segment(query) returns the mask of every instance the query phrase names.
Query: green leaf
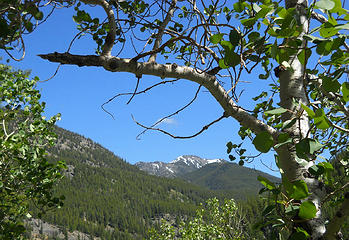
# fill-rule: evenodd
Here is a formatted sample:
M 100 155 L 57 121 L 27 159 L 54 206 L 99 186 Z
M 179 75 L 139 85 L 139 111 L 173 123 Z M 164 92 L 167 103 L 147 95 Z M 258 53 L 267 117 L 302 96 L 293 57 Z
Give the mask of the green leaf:
M 314 165 L 309 168 L 308 169 L 309 173 L 315 176 L 319 176 L 323 174 L 325 169 L 324 168 L 323 166 L 318 165 Z
M 344 82 L 341 86 L 341 90 L 343 94 L 343 99 L 346 103 L 347 102 L 349 101 L 349 84 L 348 82 Z
M 291 127 L 297 122 L 297 120 L 295 117 L 294 119 L 285 121 L 282 125 L 282 128 L 283 130 Z
M 330 10 L 330 13 L 338 13 L 338 15 L 348 14 L 347 13 L 347 11 L 346 10 L 342 8 L 342 4 L 341 0 L 333 0 L 334 4 L 335 2 L 335 7 Z
M 300 207 L 299 211 L 298 216 L 303 219 L 311 219 L 315 217 L 316 215 L 317 210 L 316 207 L 313 202 L 309 201 L 304 201 L 300 206 Z
M 334 8 L 335 7 L 335 3 L 331 0 L 321 0 L 317 2 L 316 2 L 315 6 L 318 8 L 325 10 L 330 10 Z
M 337 34 L 338 33 L 338 29 L 333 25 L 328 22 L 327 22 L 323 24 L 322 24 L 319 32 L 321 37 L 328 38 L 333 36 Z
M 267 132 L 265 131 L 256 135 L 256 136 L 252 142 L 257 150 L 263 153 L 267 153 L 271 148 L 273 145 L 273 139 L 271 135 Z
M 225 69 L 229 68 L 230 67 L 226 65 L 224 59 L 220 59 L 219 62 L 219 67 L 222 67 L 220 68 Z
M 289 204 L 285 209 L 285 213 L 288 215 L 296 215 L 297 211 L 298 213 L 299 207 L 299 206 L 291 204 Z
M 256 40 L 260 39 L 260 33 L 258 32 L 251 32 L 248 36 L 249 41 L 252 42 L 256 41 Z
M 320 143 L 316 140 L 312 139 L 308 139 L 309 143 L 309 150 L 310 154 L 315 154 L 313 153 L 319 150 L 324 147 L 324 145 Z
M 330 54 L 332 50 L 333 43 L 332 39 L 330 40 L 323 41 L 316 43 L 317 45 L 316 52 L 320 55 L 326 56 Z
M 229 38 L 230 43 L 234 46 L 234 48 L 238 45 L 241 38 L 241 36 L 239 32 L 234 28 L 234 29 L 230 31 Z
M 244 4 L 243 4 L 244 2 L 239 1 L 233 4 L 234 11 L 235 10 L 237 12 L 241 13 L 245 8 Z
M 254 18 L 250 18 L 246 19 L 243 19 L 241 20 L 241 24 L 245 26 L 246 27 L 251 27 L 256 23 L 256 19 Z
M 326 170 L 327 171 L 333 171 L 334 169 L 333 165 L 331 163 L 327 162 L 322 162 L 317 165 L 324 167 Z
M 34 18 L 37 20 L 42 20 L 44 15 L 43 16 L 43 12 L 39 11 L 35 14 L 34 13 Z
M 234 46 L 228 41 L 222 41 L 221 40 L 220 45 L 224 48 L 225 52 L 232 52 L 234 50 Z
M 313 153 L 321 149 L 324 145 L 313 139 L 306 138 L 304 139 L 303 139 L 299 142 L 296 145 L 296 152 L 298 157 L 306 159 L 309 154 L 315 154 Z
M 314 118 L 315 116 L 315 114 L 313 110 L 312 110 L 308 107 L 302 103 L 301 102 L 301 107 L 305 110 L 310 118 Z
M 267 188 L 270 190 L 276 189 L 276 188 L 275 184 L 268 179 L 262 176 L 258 176 L 257 179 L 262 184 Z
M 298 228 L 297 227 L 296 232 L 292 233 L 292 234 L 289 239 L 290 240 L 305 240 L 309 239 L 310 236 L 304 229 Z
M 209 39 L 211 43 L 216 44 L 218 44 L 222 39 L 224 35 L 223 33 L 220 33 L 210 36 L 210 39 Z
M 283 184 L 287 193 L 288 194 L 290 198 L 292 198 L 296 200 L 300 200 L 308 197 L 309 195 L 308 188 L 306 184 L 303 180 L 298 180 L 291 183 L 287 180 L 284 177 L 283 182 Z
M 308 49 L 303 49 L 297 56 L 297 57 L 303 66 L 304 65 L 305 65 L 310 56 L 311 56 L 312 52 L 311 50 L 307 48 Z
M 230 162 L 231 161 L 237 160 L 235 159 L 237 158 L 232 155 L 229 155 Z
M 326 116 L 323 109 L 317 109 L 315 113 L 315 115 L 314 122 L 317 127 L 317 128 L 322 129 L 324 130 L 329 128 L 331 125 L 331 123 Z
M 288 133 L 281 133 L 278 137 L 278 144 L 275 145 L 274 148 L 278 148 L 286 144 L 291 143 L 292 143 L 292 137 L 291 139 Z
M 265 216 L 271 213 L 274 208 L 275 210 L 276 205 L 274 203 L 273 205 L 269 205 L 263 210 L 262 215 L 263 216 Z
M 239 55 L 232 51 L 231 51 L 224 53 L 226 54 L 224 59 L 226 64 L 228 64 L 228 66 L 234 67 L 238 65 L 238 63 L 239 65 L 241 60 Z
M 264 114 L 269 115 L 276 115 L 281 114 L 287 112 L 287 109 L 285 109 L 281 107 L 279 108 L 278 108 L 270 110 L 264 112 Z
M 323 86 L 324 90 L 326 90 L 328 92 L 333 92 L 333 93 L 337 92 L 340 88 L 341 86 L 339 82 L 335 79 L 334 79 L 327 77 L 323 77 Z
M 233 145 L 231 141 L 230 141 L 226 144 L 227 150 L 227 154 L 228 154 L 232 151 Z
M 261 8 L 256 15 L 256 19 L 260 18 L 264 18 L 268 15 L 273 12 L 273 8 L 265 5 L 262 5 L 260 6 Z

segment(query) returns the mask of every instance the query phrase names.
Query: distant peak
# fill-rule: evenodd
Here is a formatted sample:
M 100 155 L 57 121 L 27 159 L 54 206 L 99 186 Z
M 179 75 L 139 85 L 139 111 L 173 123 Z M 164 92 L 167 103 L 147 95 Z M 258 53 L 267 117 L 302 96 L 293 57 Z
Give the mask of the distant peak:
M 178 157 L 174 160 L 169 163 L 174 163 L 182 161 L 185 162 L 187 162 L 187 160 L 194 160 L 192 159 L 199 160 L 203 160 L 203 159 L 197 156 L 193 155 L 182 155 Z
M 183 163 L 189 166 L 193 166 L 196 168 L 200 168 L 204 166 L 205 165 L 215 163 L 221 163 L 225 161 L 226 160 L 220 159 L 204 159 L 200 157 L 193 155 L 182 155 L 178 157 L 176 157 L 178 158 L 170 162 L 172 164 L 176 164 Z

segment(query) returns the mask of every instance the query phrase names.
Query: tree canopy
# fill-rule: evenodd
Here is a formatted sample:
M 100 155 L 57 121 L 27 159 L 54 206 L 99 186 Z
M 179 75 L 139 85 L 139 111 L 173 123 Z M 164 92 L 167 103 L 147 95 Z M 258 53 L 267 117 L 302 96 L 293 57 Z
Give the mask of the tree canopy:
M 135 74 L 138 81 L 133 93 L 129 93 L 129 102 L 138 95 L 160 85 L 179 80 L 188 80 L 198 84 L 198 92 L 206 88 L 222 108 L 222 115 L 191 136 L 178 136 L 158 128 L 158 122 L 148 126 L 135 122 L 146 130 L 156 130 L 175 138 L 188 138 L 196 136 L 224 118 L 234 118 L 241 127 L 238 133 L 243 141 L 251 140 L 257 151 L 261 153 L 273 152 L 282 177 L 282 184 L 277 185 L 264 178 L 258 178 L 275 201 L 264 211 L 269 224 L 280 230 L 288 229 L 291 239 L 336 239 L 340 234 L 340 229 L 349 214 L 348 171 L 348 158 L 342 158 L 339 164 L 345 171 L 346 181 L 337 181 L 333 173 L 338 164 L 333 164 L 331 156 L 348 151 L 349 85 L 347 81 L 349 54 L 347 39 L 349 14 L 341 0 L 321 0 L 308 3 L 304 0 L 273 1 L 269 0 L 252 1 L 242 0 L 231 2 L 222 0 L 202 1 L 191 0 L 185 1 L 131 1 L 81 0 L 72 2 L 62 1 L 29 1 L 21 2 L 6 1 L 1 6 L 1 24 L 6 27 L 1 32 L 2 47 L 8 51 L 13 44 L 23 44 L 22 34 L 33 30 L 25 27 L 25 23 L 43 19 L 45 12 L 40 8 L 46 5 L 54 7 L 58 4 L 69 3 L 75 10 L 74 20 L 80 33 L 72 37 L 74 42 L 83 35 L 91 38 L 96 42 L 95 55 L 80 55 L 69 52 L 59 53 L 52 48 L 52 53 L 42 53 L 40 57 L 49 61 L 64 64 L 101 67 L 110 72 L 127 72 Z M 247 77 L 254 82 L 264 81 L 266 88 L 253 98 L 255 109 L 248 109 L 240 99 L 239 85 Z M 238 158 L 241 165 L 252 158 L 240 144 L 227 142 L 227 151 L 231 160 Z M 144 74 L 158 77 L 159 81 L 151 87 L 141 90 L 137 88 Z M 329 202 L 338 207 L 337 212 L 329 219 L 325 219 L 323 208 Z M 133 46 L 134 52 L 123 52 L 126 44 Z M 96 8 L 103 10 L 104 18 L 96 13 Z M 34 3 L 35 11 L 29 11 Z M 179 114 L 184 108 L 172 114 Z M 196 99 L 196 94 L 188 105 Z
M 30 204 L 36 207 L 39 215 L 48 210 L 62 205 L 62 201 L 64 197 L 59 198 L 54 195 L 52 187 L 55 182 L 62 177 L 61 171 L 65 166 L 63 162 L 58 162 L 57 164 L 49 163 L 47 159 L 46 147 L 52 145 L 56 139 L 52 129 L 59 116 L 55 116 L 47 121 L 42 115 L 44 110 L 45 104 L 40 102 L 40 92 L 34 88 L 38 78 L 32 80 L 28 79 L 29 72 L 17 70 L 14 70 L 9 66 L 1 64 L 0 67 L 0 100 L 1 105 L 0 110 L 1 127 L 0 134 L 0 239 L 16 239 L 20 237 L 25 230 L 23 219 L 31 216 L 29 209 Z

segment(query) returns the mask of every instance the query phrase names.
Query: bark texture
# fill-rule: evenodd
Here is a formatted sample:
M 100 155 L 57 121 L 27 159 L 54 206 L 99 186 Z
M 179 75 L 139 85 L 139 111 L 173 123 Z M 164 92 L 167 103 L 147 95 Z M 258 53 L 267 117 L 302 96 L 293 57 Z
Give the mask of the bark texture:
M 280 105 L 286 109 L 290 110 L 282 115 L 282 120 L 284 121 L 292 119 L 297 119 L 297 122 L 290 128 L 287 131 L 297 142 L 307 137 L 309 133 L 310 124 L 306 113 L 297 103 L 307 105 L 308 101 L 306 93 L 305 82 L 306 73 L 305 72 L 305 66 L 297 59 L 297 53 L 293 56 L 291 56 L 288 63 L 292 68 L 280 74 Z M 325 193 L 321 188 L 319 182 L 308 173 L 308 168 L 315 164 L 313 161 L 308 162 L 305 166 L 300 163 L 306 161 L 297 158 L 296 151 L 293 144 L 293 146 L 286 146 L 277 150 L 279 157 L 281 170 L 283 170 L 282 177 L 290 181 L 302 180 L 306 182 L 311 195 L 308 199 L 314 203 L 317 209 L 317 213 L 315 218 L 304 222 L 295 224 L 295 226 L 300 226 L 306 230 L 311 234 L 312 239 L 322 239 L 323 236 L 326 230 L 321 210 L 321 199 Z M 307 8 L 308 4 L 306 0 L 286 0 L 286 8 L 296 8 L 298 19 L 296 19 L 299 25 L 303 27 L 303 31 L 298 37 L 298 39 L 302 40 L 302 47 L 306 47 L 306 42 L 303 38 L 304 34 L 308 34 L 309 24 L 309 19 L 307 15 Z

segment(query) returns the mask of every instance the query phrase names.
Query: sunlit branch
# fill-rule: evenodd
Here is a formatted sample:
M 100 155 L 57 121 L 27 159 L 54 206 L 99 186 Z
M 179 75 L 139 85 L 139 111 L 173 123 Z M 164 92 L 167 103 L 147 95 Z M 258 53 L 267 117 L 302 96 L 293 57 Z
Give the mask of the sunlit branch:
M 106 70 L 112 72 L 128 72 L 138 75 L 148 75 L 157 76 L 161 78 L 174 78 L 185 79 L 199 84 L 205 87 L 221 106 L 226 113 L 238 121 L 242 125 L 251 129 L 253 132 L 258 133 L 262 131 L 267 131 L 272 135 L 274 139 L 277 139 L 278 134 L 277 130 L 245 111 L 232 100 L 219 82 L 216 77 L 203 72 L 199 73 L 190 67 L 184 66 L 179 66 L 176 64 L 163 64 L 144 62 L 135 62 L 129 59 L 91 55 L 75 55 L 67 53 L 59 53 L 55 52 L 50 54 L 41 54 L 40 57 L 49 61 L 80 66 L 91 66 L 102 67 Z

